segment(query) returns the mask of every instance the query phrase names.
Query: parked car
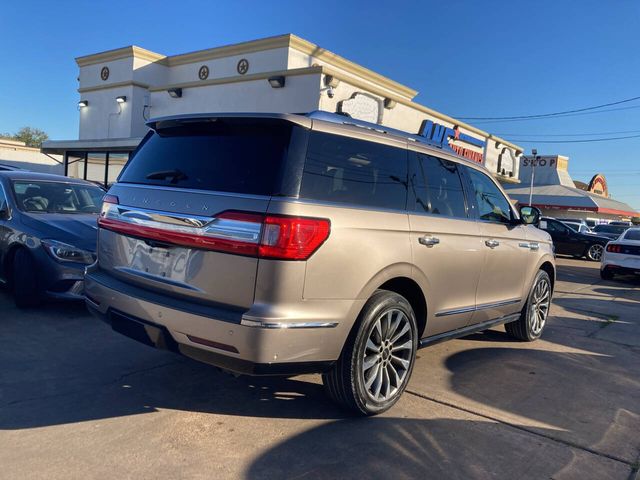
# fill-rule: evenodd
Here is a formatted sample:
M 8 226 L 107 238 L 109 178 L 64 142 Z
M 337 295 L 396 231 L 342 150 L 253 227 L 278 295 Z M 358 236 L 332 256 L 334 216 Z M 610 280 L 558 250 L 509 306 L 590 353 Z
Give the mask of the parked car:
M 570 255 L 578 258 L 585 257 L 592 261 L 600 261 L 604 248 L 608 242 L 609 238 L 595 234 L 586 234 L 577 232 L 558 220 L 550 217 L 543 217 L 540 222 L 539 227 L 551 235 L 555 249 L 556 254 Z
M 593 234 L 592 230 L 585 224 L 584 223 L 580 223 L 568 221 L 563 221 L 561 222 L 568 226 L 575 231 L 579 233 L 588 234 Z
M 37 305 L 43 298 L 72 299 L 83 299 L 83 279 L 84 267 L 95 260 L 97 218 L 105 192 L 91 183 L 62 176 L 22 171 L 2 171 L 0 177 L 0 280 L 11 288 L 17 305 L 22 308 Z
M 98 262 L 87 269 L 86 294 L 88 308 L 119 332 L 149 345 L 165 348 L 240 374 L 294 374 L 319 371 L 332 399 L 361 414 L 377 414 L 391 407 L 407 387 L 418 348 L 502 324 L 513 338 L 529 341 L 539 338 L 545 325 L 556 275 L 550 236 L 525 222 L 536 223 L 541 213 L 532 207 L 522 207 L 520 217 L 499 185 L 484 167 L 423 143 L 407 141 L 410 135 L 336 115 L 317 112 L 308 116 L 281 114 L 187 115 L 149 121 L 151 131 L 107 195 L 99 221 Z
M 597 225 L 592 229 L 594 233 L 598 234 L 598 235 L 607 237 L 607 238 L 615 240 L 629 228 L 629 226 L 621 225 L 601 224 Z
M 620 226 L 625 226 L 630 227 L 634 224 L 630 221 L 613 221 L 609 222 L 609 225 Z
M 600 274 L 603 279 L 611 279 L 618 274 L 640 274 L 640 228 L 635 227 L 628 229 L 616 240 L 608 244 L 603 255 L 600 270 Z
M 564 223 L 569 223 L 582 224 L 588 226 L 587 221 L 583 219 L 567 218 L 554 217 L 555 219 L 560 221 Z

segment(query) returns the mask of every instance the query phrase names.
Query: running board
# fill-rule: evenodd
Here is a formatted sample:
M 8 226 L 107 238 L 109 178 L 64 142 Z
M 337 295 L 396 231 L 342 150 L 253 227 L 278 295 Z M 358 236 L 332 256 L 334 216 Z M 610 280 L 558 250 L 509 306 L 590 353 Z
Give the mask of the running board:
M 419 348 L 421 348 L 439 343 L 443 341 L 466 336 L 475 333 L 485 330 L 494 326 L 518 320 L 521 314 L 520 312 L 490 320 L 451 331 L 445 332 L 429 337 L 421 339 L 419 343 Z

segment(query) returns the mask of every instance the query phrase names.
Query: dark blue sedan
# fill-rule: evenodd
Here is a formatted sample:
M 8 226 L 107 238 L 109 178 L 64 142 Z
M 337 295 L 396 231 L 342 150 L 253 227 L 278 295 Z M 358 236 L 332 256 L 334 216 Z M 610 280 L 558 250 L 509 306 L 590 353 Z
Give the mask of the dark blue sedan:
M 9 286 L 19 307 L 35 306 L 46 298 L 69 299 L 83 299 L 83 268 L 95 261 L 97 233 L 97 219 L 105 191 L 90 182 L 61 176 L 23 171 L 1 171 L 0 176 L 0 280 Z

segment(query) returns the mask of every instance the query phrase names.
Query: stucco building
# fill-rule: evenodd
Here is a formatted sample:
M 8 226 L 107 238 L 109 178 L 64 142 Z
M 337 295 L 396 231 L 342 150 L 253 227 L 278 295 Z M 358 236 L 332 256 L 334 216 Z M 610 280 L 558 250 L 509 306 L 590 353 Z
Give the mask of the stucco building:
M 107 183 L 113 182 L 132 151 L 147 132 L 145 122 L 147 118 L 186 113 L 233 112 L 268 112 L 303 113 L 319 110 L 340 113 L 384 126 L 426 136 L 463 156 L 483 164 L 503 182 L 517 182 L 522 148 L 489 133 L 414 102 L 417 91 L 359 65 L 292 34 L 278 36 L 178 55 L 168 56 L 133 46 L 76 58 L 79 69 L 79 136 L 77 140 L 48 141 L 43 146 L 43 152 L 63 155 L 66 175 Z

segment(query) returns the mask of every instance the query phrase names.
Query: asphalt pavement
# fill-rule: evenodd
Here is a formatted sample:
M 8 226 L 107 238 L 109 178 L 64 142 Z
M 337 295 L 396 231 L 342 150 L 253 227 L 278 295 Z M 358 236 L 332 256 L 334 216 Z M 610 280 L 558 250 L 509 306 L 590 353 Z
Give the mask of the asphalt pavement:
M 334 406 L 325 396 L 318 376 L 311 375 L 288 378 L 237 378 L 197 362 L 141 345 L 117 334 L 87 314 L 82 305 L 51 303 L 34 310 L 19 311 L 5 292 L 0 293 L 0 479 L 163 478 L 385 478 L 624 479 L 637 479 L 640 459 L 640 279 L 600 280 L 596 263 L 561 258 L 551 318 L 541 340 L 530 344 L 510 340 L 502 327 L 421 350 L 408 390 L 393 410 L 374 418 L 355 418 Z

